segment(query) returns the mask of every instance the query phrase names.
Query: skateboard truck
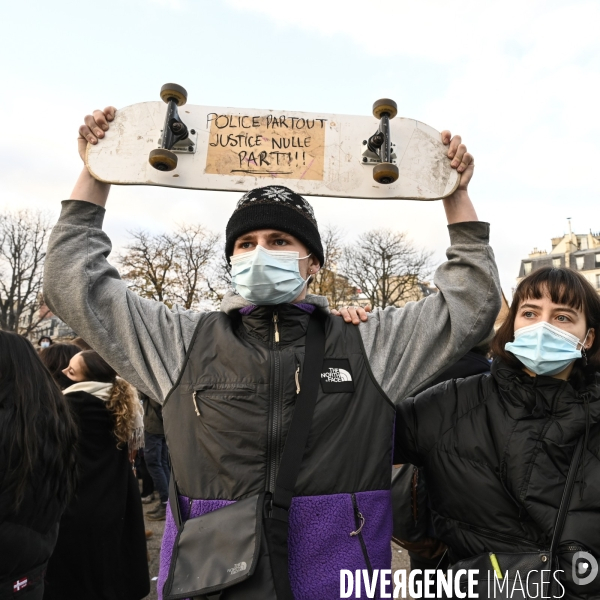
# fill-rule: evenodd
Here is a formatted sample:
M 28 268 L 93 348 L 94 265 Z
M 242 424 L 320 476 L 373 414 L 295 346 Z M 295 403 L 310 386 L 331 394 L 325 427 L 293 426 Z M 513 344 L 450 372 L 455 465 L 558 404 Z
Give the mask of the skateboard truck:
M 159 140 L 159 148 L 152 150 L 149 155 L 149 163 L 156 169 L 162 171 L 171 171 L 176 168 L 178 160 L 176 153 L 194 154 L 196 148 L 197 136 L 195 130 L 189 130 L 179 116 L 177 107 L 185 104 L 187 100 L 187 91 L 181 86 L 170 83 L 162 86 L 160 94 L 162 99 L 167 105 L 167 110 L 161 136 Z
M 366 165 L 375 165 L 373 171 L 373 177 L 375 181 L 381 184 L 390 184 L 396 181 L 399 176 L 399 170 L 394 162 L 397 157 L 392 148 L 394 145 L 391 141 L 391 134 L 389 121 L 397 115 L 397 105 L 393 100 L 387 99 L 380 99 L 373 104 L 373 115 L 380 120 L 379 129 L 367 140 L 363 140 L 362 162 Z

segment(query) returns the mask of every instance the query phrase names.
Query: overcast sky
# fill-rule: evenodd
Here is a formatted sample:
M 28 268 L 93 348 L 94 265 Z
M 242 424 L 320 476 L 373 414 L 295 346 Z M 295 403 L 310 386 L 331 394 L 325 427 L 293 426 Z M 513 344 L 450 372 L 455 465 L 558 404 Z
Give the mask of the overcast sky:
M 77 129 L 86 113 L 109 104 L 120 107 L 157 98 L 162 83 L 175 82 L 186 87 L 191 104 L 370 115 L 373 101 L 383 96 L 396 99 L 400 116 L 418 119 L 437 129 L 460 133 L 476 161 L 476 172 L 469 191 L 481 219 L 492 223 L 492 241 L 508 299 L 521 260 L 535 247 L 550 250 L 550 238 L 565 233 L 569 216 L 576 232 L 600 231 L 600 121 L 598 116 L 600 81 L 599 1 L 506 0 L 421 1 L 279 0 L 106 0 L 101 2 L 31 0 L 3 5 L 0 162 L 1 208 L 44 208 L 57 216 L 60 200 L 68 197 L 81 166 L 76 148 Z M 239 194 L 185 191 L 162 188 L 112 187 L 105 227 L 117 248 L 127 240 L 127 230 L 142 227 L 155 232 L 175 227 L 175 223 L 195 221 L 222 232 Z M 416 243 L 433 251 L 437 261 L 443 260 L 448 239 L 442 202 L 380 201 L 312 198 L 319 224 L 337 223 L 346 231 L 349 240 L 368 228 L 387 227 L 408 232 Z

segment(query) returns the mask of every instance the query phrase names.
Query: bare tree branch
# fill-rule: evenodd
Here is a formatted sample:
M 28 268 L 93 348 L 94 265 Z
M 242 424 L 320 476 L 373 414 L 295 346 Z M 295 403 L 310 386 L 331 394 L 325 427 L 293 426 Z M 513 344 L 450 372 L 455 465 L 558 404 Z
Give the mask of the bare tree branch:
M 411 300 L 417 300 L 421 297 L 419 283 L 423 282 L 432 273 L 431 253 L 415 247 L 403 232 L 396 232 L 386 229 L 379 229 L 369 231 L 359 236 L 356 244 L 346 247 L 343 262 L 345 274 L 367 297 L 373 307 L 401 306 Z
M 201 300 L 208 297 L 207 283 L 208 279 L 207 272 L 214 257 L 215 247 L 217 247 L 220 240 L 220 236 L 206 230 L 200 225 L 181 225 L 173 237 L 175 244 L 174 267 L 174 281 L 173 294 L 176 300 L 188 309 L 198 305 Z
M 349 304 L 356 301 L 356 288 L 340 270 L 344 251 L 343 239 L 344 233 L 337 226 L 327 225 L 323 230 L 321 237 L 324 254 L 324 264 L 313 278 L 309 285 L 309 293 L 327 297 L 331 307 L 336 307 Z
M 224 247 L 225 246 L 221 245 L 207 278 L 207 285 L 209 293 L 209 297 L 215 306 L 221 303 L 226 293 L 232 289 L 231 282 L 231 267 L 225 254 Z
M 122 268 L 122 278 L 127 281 L 131 289 L 142 296 L 162 302 L 170 307 L 177 303 L 187 309 L 197 308 L 200 302 L 209 296 L 207 285 L 207 274 L 214 261 L 214 251 L 221 237 L 197 225 L 180 225 L 174 234 L 151 234 L 141 230 L 130 232 L 132 241 L 119 256 L 118 260 Z
M 169 291 L 173 282 L 172 277 L 175 249 L 175 243 L 172 237 L 166 234 L 153 235 L 143 230 L 129 231 L 132 241 L 117 258 L 123 269 L 121 273 L 122 278 L 127 281 L 131 289 L 143 297 L 163 302 L 169 306 L 174 303 Z
M 42 294 L 42 279 L 47 240 L 51 229 L 48 215 L 39 211 L 22 210 L 17 212 L 0 214 L 0 329 L 17 332 L 27 336 L 49 312 L 43 305 Z

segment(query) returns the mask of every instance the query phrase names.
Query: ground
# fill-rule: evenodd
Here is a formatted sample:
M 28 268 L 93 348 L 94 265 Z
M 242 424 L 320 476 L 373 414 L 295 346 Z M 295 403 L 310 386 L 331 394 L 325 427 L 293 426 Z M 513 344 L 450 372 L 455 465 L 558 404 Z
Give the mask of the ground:
M 153 535 L 148 539 L 147 544 L 149 556 L 149 567 L 151 582 L 151 592 L 144 600 L 157 600 L 156 583 L 156 579 L 158 576 L 160 548 L 165 521 L 150 521 L 145 519 L 146 529 L 152 531 Z M 392 569 L 407 569 L 408 574 L 409 565 L 407 552 L 392 542 Z M 156 503 L 148 505 L 144 505 L 144 514 L 156 506 Z

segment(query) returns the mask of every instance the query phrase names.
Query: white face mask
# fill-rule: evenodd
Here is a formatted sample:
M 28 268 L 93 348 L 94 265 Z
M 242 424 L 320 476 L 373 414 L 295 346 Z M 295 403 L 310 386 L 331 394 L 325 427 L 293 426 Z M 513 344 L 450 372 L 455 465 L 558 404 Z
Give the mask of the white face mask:
M 40 344 L 41 347 L 44 348 L 48 348 L 50 346 L 50 342 L 46 341 L 42 341 Z
M 308 282 L 300 275 L 298 261 L 312 256 L 299 257 L 299 252 L 289 251 L 274 251 L 268 250 L 259 245 L 252 251 L 230 257 L 232 268 L 232 284 L 234 288 L 243 298 L 256 305 L 274 305 L 293 302 L 300 294 Z

